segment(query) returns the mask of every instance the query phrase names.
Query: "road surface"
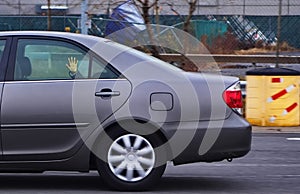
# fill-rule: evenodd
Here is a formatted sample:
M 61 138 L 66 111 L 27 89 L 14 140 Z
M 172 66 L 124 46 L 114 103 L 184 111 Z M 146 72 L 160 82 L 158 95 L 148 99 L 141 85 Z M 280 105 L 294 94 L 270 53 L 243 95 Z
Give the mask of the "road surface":
M 235 193 L 239 194 L 243 193 L 270 194 L 283 193 L 288 194 L 299 193 L 300 189 L 300 133 L 284 133 L 253 133 L 253 140 L 252 151 L 244 158 L 234 160 L 230 163 L 226 161 L 217 163 L 201 163 L 177 166 L 168 165 L 166 172 L 160 182 L 152 191 L 146 193 L 226 193 L 230 194 Z M 106 193 L 110 192 L 101 181 L 96 172 L 87 173 L 57 172 L 48 172 L 41 174 L 0 174 L 0 193 L 31 193 L 43 193 L 47 194 L 54 193 L 82 193 L 86 194 L 93 193 Z

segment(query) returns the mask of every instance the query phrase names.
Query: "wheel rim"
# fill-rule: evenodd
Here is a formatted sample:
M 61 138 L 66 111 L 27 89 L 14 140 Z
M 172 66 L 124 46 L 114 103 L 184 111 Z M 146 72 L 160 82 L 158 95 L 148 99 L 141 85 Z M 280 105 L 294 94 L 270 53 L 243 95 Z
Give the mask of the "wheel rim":
M 109 167 L 113 174 L 120 179 L 129 182 L 134 182 L 139 181 L 145 178 L 153 170 L 155 162 L 155 153 L 153 148 L 149 141 L 143 137 L 138 135 L 132 134 L 128 134 L 120 137 L 114 141 L 111 145 L 109 149 L 108 156 L 108 161 Z

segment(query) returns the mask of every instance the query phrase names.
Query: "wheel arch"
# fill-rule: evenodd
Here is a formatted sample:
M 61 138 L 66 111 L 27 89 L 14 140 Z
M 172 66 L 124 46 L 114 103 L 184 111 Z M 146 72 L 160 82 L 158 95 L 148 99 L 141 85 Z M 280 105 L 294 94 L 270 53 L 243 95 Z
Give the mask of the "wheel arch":
M 172 152 L 170 147 L 168 143 L 168 139 L 166 134 L 164 130 L 156 124 L 154 122 L 141 118 L 124 118 L 124 119 L 116 121 L 111 122 L 104 127 L 102 132 L 100 132 L 98 136 L 97 136 L 92 144 L 92 150 L 94 150 L 94 148 L 98 143 L 102 141 L 104 134 L 108 134 L 112 133 L 112 130 L 117 128 L 121 128 L 124 130 L 122 126 L 125 124 L 125 126 L 131 125 L 136 126 L 134 125 L 140 124 L 145 125 L 147 129 L 153 130 L 156 131 L 152 134 L 158 135 L 166 145 L 166 150 L 167 158 L 171 158 L 172 156 Z M 94 169 L 95 162 L 97 158 L 93 151 L 91 151 L 90 156 L 90 169 Z

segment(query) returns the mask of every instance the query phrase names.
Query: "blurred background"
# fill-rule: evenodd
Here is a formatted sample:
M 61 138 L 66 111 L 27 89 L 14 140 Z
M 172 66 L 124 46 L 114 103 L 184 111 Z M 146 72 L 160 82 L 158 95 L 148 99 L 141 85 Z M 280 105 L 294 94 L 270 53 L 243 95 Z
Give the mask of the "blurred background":
M 277 39 L 278 28 L 279 0 L 198 0 L 195 4 L 190 20 L 189 32 L 202 42 L 209 50 L 211 53 L 230 54 L 244 54 L 238 52 L 252 48 L 259 48 L 261 53 L 265 49 L 275 52 L 275 47 Z M 0 31 L 13 30 L 36 30 L 67 31 L 76 33 L 80 33 L 81 25 L 81 15 L 84 11 L 88 18 L 88 34 L 104 37 L 108 21 L 112 20 L 110 17 L 116 7 L 125 2 L 118 0 L 90 0 L 86 1 L 80 0 L 0 0 Z M 195 0 L 172 0 L 174 1 L 163 0 L 135 1 L 142 11 L 143 6 L 140 2 L 147 2 L 149 6 L 149 13 L 150 23 L 171 26 L 182 29 L 191 9 L 191 7 Z M 294 51 L 300 48 L 300 0 L 281 0 L 281 16 L 280 33 L 281 51 Z M 83 10 L 84 1 L 87 9 Z

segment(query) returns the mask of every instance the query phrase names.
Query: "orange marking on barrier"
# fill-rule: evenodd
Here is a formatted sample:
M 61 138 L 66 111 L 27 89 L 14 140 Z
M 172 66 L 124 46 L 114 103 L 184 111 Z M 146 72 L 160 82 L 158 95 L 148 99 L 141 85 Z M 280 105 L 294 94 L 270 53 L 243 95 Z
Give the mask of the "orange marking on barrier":
M 292 91 L 296 86 L 297 85 L 291 85 L 286 88 L 273 95 L 267 99 L 267 102 L 271 102 L 279 98 Z
M 286 108 L 287 112 L 290 112 L 291 111 L 298 106 L 298 103 L 295 103 L 290 106 L 291 107 Z
M 282 83 L 283 82 L 283 78 L 272 78 L 271 82 L 274 83 Z
M 276 94 L 275 93 L 272 97 L 271 95 L 272 100 L 275 100 L 279 98 L 289 92 L 285 91 L 287 90 L 285 89 L 281 91 Z
M 282 114 L 283 116 L 287 114 L 297 107 L 298 105 L 298 103 L 293 103 L 293 104 L 285 109 Z

